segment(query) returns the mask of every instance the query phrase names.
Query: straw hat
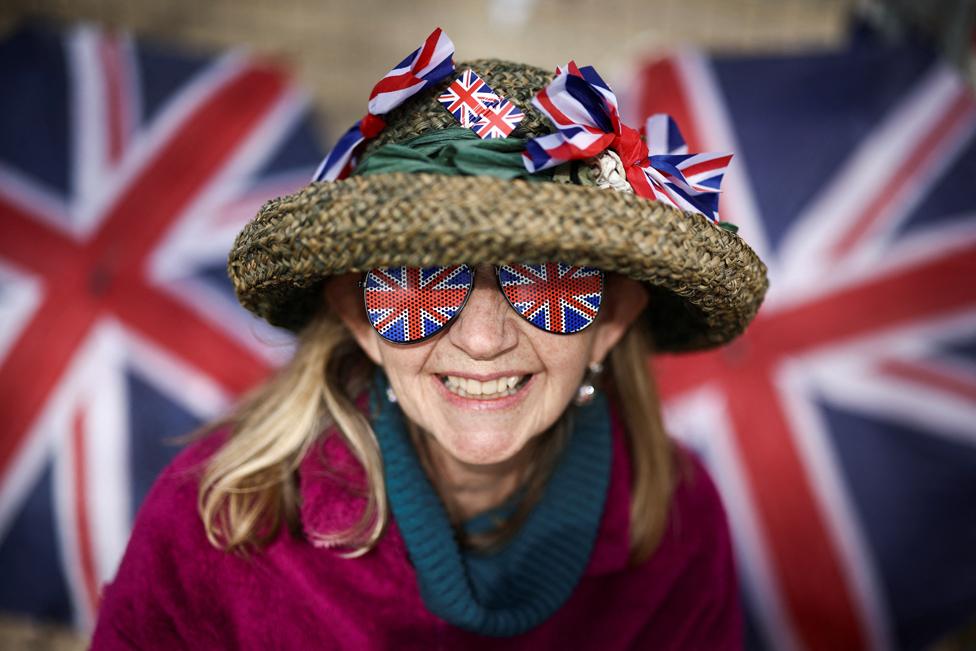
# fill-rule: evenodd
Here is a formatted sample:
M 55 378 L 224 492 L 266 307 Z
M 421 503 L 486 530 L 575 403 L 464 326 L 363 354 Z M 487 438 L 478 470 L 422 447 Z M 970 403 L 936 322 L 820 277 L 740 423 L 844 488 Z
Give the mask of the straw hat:
M 385 173 L 310 184 L 301 191 L 268 202 L 238 236 L 229 257 L 228 270 L 241 304 L 274 325 L 298 331 L 323 304 L 321 285 L 329 276 L 387 266 L 453 264 L 566 262 L 616 272 L 646 283 L 651 298 L 642 317 L 660 351 L 682 351 L 717 347 L 740 335 L 757 312 L 768 286 L 766 266 L 740 236 L 701 216 L 632 194 L 589 185 L 422 173 Z M 531 98 L 552 80 L 552 71 L 500 60 L 480 60 L 458 64 L 457 69 L 472 68 L 497 92 L 513 102 L 526 113 L 512 137 L 535 137 L 555 131 L 551 122 L 531 106 Z M 385 116 L 387 127 L 363 148 L 361 162 L 386 144 L 403 142 L 433 131 L 458 126 L 453 116 L 437 101 L 451 77 L 419 94 Z

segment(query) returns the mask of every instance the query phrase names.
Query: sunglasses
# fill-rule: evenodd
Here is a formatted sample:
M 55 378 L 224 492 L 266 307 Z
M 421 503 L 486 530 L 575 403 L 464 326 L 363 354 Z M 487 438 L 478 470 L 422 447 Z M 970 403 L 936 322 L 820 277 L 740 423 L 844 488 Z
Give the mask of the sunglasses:
M 363 281 L 364 301 L 368 319 L 380 336 L 393 343 L 416 343 L 439 333 L 461 312 L 473 289 L 475 272 L 469 264 L 422 267 L 392 267 L 378 268 L 367 272 Z M 534 326 L 552 334 L 571 334 L 581 331 L 594 321 L 601 306 L 605 282 L 604 272 L 596 268 L 554 262 L 539 264 L 494 265 L 495 273 L 500 290 L 513 310 Z

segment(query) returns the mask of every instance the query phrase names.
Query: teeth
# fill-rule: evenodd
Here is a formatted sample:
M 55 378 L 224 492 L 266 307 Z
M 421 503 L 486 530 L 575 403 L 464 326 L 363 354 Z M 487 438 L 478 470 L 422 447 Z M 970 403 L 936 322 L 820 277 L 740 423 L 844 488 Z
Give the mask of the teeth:
M 452 392 L 463 397 L 478 397 L 482 399 L 492 399 L 512 395 L 516 392 L 515 386 L 523 379 L 519 376 L 514 376 L 499 378 L 483 382 L 470 378 L 463 378 L 455 376 L 447 376 L 442 379 L 446 387 Z

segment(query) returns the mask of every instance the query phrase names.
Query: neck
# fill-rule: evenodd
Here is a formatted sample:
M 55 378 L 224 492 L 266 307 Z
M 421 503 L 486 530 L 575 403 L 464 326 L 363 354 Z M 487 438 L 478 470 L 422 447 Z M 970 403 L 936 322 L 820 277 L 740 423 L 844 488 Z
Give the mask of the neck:
M 468 464 L 458 460 L 447 453 L 434 437 L 410 427 L 413 440 L 425 472 L 444 503 L 452 523 L 457 525 L 487 510 L 497 507 L 510 497 L 530 474 L 534 463 L 536 442 L 532 441 L 514 456 L 506 461 L 494 464 Z

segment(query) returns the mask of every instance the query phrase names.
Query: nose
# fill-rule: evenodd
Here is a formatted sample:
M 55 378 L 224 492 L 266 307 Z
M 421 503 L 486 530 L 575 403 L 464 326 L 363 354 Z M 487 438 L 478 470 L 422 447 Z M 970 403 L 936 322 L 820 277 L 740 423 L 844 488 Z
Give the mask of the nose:
M 487 264 L 476 267 L 474 285 L 466 304 L 448 331 L 449 341 L 473 359 L 484 360 L 492 359 L 512 349 L 517 345 L 518 335 L 517 329 L 511 318 L 514 314 L 498 287 L 493 266 Z

